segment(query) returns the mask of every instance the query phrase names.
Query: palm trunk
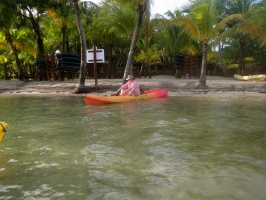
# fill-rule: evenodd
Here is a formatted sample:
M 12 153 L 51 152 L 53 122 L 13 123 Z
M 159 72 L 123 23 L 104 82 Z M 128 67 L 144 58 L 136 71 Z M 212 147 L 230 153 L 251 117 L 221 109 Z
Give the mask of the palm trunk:
M 151 65 L 148 64 L 149 74 L 149 79 L 151 79 Z
M 114 73 L 113 72 L 112 62 L 112 58 L 113 44 L 110 44 L 110 49 L 108 61 L 108 77 L 109 79 L 113 78 L 114 74 L 113 76 Z
M 150 3 L 148 3 L 147 6 L 146 10 L 148 10 L 144 13 L 146 13 L 146 17 L 145 32 L 145 52 L 147 51 L 149 44 L 150 27 Z
M 127 82 L 126 81 L 127 76 L 131 73 L 132 69 L 132 63 L 134 52 L 134 51 L 138 37 L 139 34 L 139 30 L 141 25 L 144 12 L 144 6 L 142 4 L 138 4 L 138 12 L 139 16 L 138 17 L 138 21 L 135 28 L 133 36 L 131 42 L 130 48 L 126 65 L 123 77 L 123 83 Z
M 226 77 L 228 77 L 228 71 L 225 65 L 224 64 L 222 56 L 222 47 L 219 41 L 219 53 L 218 51 L 219 56 L 219 60 L 221 64 L 223 72 L 223 76 Z
M 239 59 L 239 63 L 237 71 L 237 74 L 242 75 L 243 75 L 244 65 L 244 52 L 245 40 L 242 38 L 240 38 L 239 42 L 240 48 Z
M 143 71 L 144 66 L 144 62 L 142 60 L 141 70 L 140 68 L 139 78 L 141 78 Z
M 23 73 L 22 68 L 21 62 L 18 55 L 19 54 L 18 50 L 14 44 L 13 43 L 12 37 L 9 32 L 9 30 L 7 30 L 6 29 L 5 34 L 6 39 L 10 46 L 14 54 L 17 67 L 18 75 L 18 79 L 21 81 L 27 81 L 27 79 Z
M 199 81 L 199 83 L 198 87 L 204 89 L 207 87 L 206 84 L 206 71 L 207 59 L 207 55 L 208 41 L 204 40 L 203 43 L 203 56 L 202 60 L 201 73 Z
M 67 52 L 66 49 L 66 37 L 67 25 L 63 25 L 61 28 L 62 39 L 61 42 L 61 51 L 63 52 Z
M 4 67 L 5 80 L 8 80 L 9 79 L 7 70 L 7 66 L 5 62 Z
M 77 23 L 80 37 L 81 49 L 81 60 L 80 69 L 78 86 L 75 89 L 75 93 L 82 93 L 87 92 L 87 87 L 85 86 L 86 72 L 86 41 L 85 34 L 81 19 L 79 6 L 78 5 L 78 1 L 80 0 L 73 0 L 74 4 L 75 11 L 76 15 Z

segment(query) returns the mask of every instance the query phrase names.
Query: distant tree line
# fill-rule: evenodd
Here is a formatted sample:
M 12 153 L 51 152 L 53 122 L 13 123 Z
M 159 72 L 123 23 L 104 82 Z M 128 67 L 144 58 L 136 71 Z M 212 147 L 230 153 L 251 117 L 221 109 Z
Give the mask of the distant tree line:
M 222 71 L 224 76 L 228 76 L 228 70 L 233 66 L 237 68 L 236 73 L 242 75 L 248 73 L 253 68 L 259 73 L 261 69 L 265 69 L 266 57 L 266 6 L 266 0 L 190 0 L 188 4 L 180 9 L 173 12 L 169 11 L 162 15 L 156 13 L 152 18 L 150 12 L 153 2 L 152 0 L 103 0 L 99 6 L 90 1 L 68 0 L 1 0 L 0 5 L 0 79 L 7 79 L 11 73 L 17 72 L 19 80 L 26 80 L 25 73 L 35 70 L 33 66 L 37 57 L 47 54 L 52 55 L 56 51 L 81 54 L 81 47 L 80 34 L 77 24 L 74 3 L 78 5 L 80 11 L 81 21 L 84 29 L 87 48 L 92 48 L 93 44 L 105 49 L 107 56 L 110 70 L 108 76 L 110 78 L 115 78 L 121 71 L 124 79 L 128 73 L 132 73 L 134 64 L 140 65 L 140 76 L 151 68 L 152 63 L 159 62 L 167 68 L 169 73 L 174 73 L 174 57 L 175 53 L 184 54 L 202 54 L 202 62 L 199 83 L 200 87 L 206 87 L 206 76 L 209 65 L 214 66 Z

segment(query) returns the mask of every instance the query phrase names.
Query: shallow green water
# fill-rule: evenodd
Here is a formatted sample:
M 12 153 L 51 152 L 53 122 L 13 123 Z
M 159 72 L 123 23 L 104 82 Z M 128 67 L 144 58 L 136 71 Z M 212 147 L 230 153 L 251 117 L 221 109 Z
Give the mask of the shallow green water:
M 137 200 L 141 199 L 156 200 L 167 199 L 171 200 L 232 199 L 246 200 L 253 199 L 259 200 L 265 199 L 266 193 L 265 187 L 266 183 L 266 116 L 266 96 L 220 96 L 216 97 L 203 95 L 188 97 L 184 96 L 136 103 L 121 104 L 109 106 L 85 106 L 82 97 L 11 95 L 0 95 L 0 121 L 6 121 L 9 125 L 8 131 L 0 144 L 0 199 L 80 199 L 104 199 L 117 200 L 124 199 Z

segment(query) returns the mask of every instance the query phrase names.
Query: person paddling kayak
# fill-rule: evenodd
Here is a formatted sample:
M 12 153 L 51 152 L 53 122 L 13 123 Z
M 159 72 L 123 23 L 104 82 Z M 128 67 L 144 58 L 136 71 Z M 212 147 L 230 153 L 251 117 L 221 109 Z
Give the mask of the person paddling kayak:
M 127 96 L 136 95 L 136 96 L 140 95 L 140 90 L 139 86 L 137 82 L 133 76 L 134 75 L 128 75 L 128 78 L 126 79 L 128 82 L 120 87 L 117 91 L 117 96 L 119 93 L 123 96 Z M 121 94 L 120 92 L 121 90 Z

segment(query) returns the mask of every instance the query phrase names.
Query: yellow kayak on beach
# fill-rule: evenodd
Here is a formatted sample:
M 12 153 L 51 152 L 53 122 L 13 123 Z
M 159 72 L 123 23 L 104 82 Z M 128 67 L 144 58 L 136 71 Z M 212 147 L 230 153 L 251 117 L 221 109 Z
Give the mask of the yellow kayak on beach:
M 4 132 L 6 132 L 6 127 L 7 129 L 8 124 L 4 122 L 0 122 L 0 142 L 1 142 L 4 135 Z
M 235 79 L 243 81 L 262 81 L 266 80 L 266 75 L 264 74 L 253 75 L 243 76 L 235 74 L 234 77 Z

